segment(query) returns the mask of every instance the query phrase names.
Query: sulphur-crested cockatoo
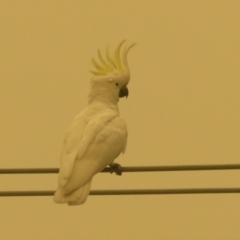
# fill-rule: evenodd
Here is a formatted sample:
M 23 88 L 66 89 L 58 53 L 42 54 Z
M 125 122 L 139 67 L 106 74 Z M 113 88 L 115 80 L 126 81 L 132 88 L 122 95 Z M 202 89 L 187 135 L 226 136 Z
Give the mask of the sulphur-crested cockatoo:
M 109 54 L 108 47 L 106 51 L 106 59 L 103 58 L 100 51 L 98 51 L 99 63 L 92 59 L 92 62 L 96 69 L 95 71 L 90 71 L 95 75 L 91 80 L 91 86 L 89 96 L 89 104 L 74 120 L 69 130 L 66 135 L 63 145 L 61 159 L 61 163 L 59 175 L 59 185 L 54 195 L 54 201 L 57 203 L 68 203 L 68 205 L 77 205 L 82 204 L 86 201 L 90 191 L 90 187 L 93 176 L 105 168 L 107 165 L 114 166 L 113 162 L 120 154 L 125 152 L 127 140 L 127 128 L 125 120 L 120 117 L 118 106 L 119 97 L 128 96 L 128 90 L 127 86 L 130 78 L 130 74 L 127 59 L 127 55 L 129 51 L 135 44 L 128 46 L 121 50 L 124 40 L 118 46 L 112 56 Z

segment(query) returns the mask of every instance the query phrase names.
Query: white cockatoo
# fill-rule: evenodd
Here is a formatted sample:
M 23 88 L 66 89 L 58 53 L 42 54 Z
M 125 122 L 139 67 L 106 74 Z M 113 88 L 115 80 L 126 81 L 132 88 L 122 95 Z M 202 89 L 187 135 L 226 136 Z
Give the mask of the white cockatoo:
M 122 52 L 121 48 L 125 40 L 118 45 L 112 57 L 109 53 L 108 47 L 106 51 L 106 59 L 103 58 L 100 51 L 98 51 L 99 63 L 92 59 L 92 62 L 96 69 L 95 71 L 90 71 L 95 75 L 91 80 L 91 87 L 89 95 L 89 104 L 74 120 L 66 135 L 63 145 L 61 157 L 61 163 L 59 175 L 59 185 L 54 195 L 54 202 L 59 203 L 68 203 L 68 205 L 77 205 L 82 204 L 86 201 L 90 191 L 90 187 L 93 176 L 102 170 L 108 165 L 115 167 L 119 170 L 120 165 L 114 164 L 114 161 L 120 154 L 125 152 L 127 141 L 127 128 L 125 120 L 120 117 L 118 106 L 119 97 L 128 96 L 128 90 L 127 86 L 130 79 L 130 73 L 127 60 L 127 55 L 129 51 L 135 44 L 127 45 Z M 121 175 L 120 171 L 117 175 Z

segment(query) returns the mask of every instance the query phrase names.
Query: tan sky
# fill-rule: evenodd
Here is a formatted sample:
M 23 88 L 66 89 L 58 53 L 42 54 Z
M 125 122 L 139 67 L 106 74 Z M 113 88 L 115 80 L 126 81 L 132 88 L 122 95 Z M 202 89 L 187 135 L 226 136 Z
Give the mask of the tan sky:
M 210 164 L 239 163 L 240 150 L 240 70 L 240 4 L 239 0 L 193 1 L 189 0 L 161 1 L 111 0 L 75 1 L 52 0 L 46 1 L 13 1 L 2 0 L 0 6 L 0 97 L 1 121 L 0 119 L 1 168 L 59 167 L 60 150 L 65 132 L 74 117 L 86 106 L 89 87 L 91 60 L 96 54 L 98 48 L 104 49 L 109 43 L 113 48 L 123 39 L 127 39 L 128 43 L 138 42 L 129 55 L 129 62 L 131 73 L 131 80 L 129 85 L 130 95 L 127 100 L 121 100 L 119 104 L 121 115 L 127 120 L 129 131 L 129 139 L 126 153 L 117 160 L 124 166 Z M 0 240 L 40 240 L 44 239 L 61 240 L 104 240 L 108 239 L 145 240 L 198 240 L 202 239 L 217 240 L 240 239 L 240 194 L 220 195 L 117 196 L 90 196 L 85 205 L 76 207 L 54 204 L 51 197 L 0 198 Z M 121 178 L 108 174 L 99 174 L 93 179 L 92 189 L 160 188 L 215 187 L 240 187 L 239 170 L 222 172 L 154 173 L 123 174 Z M 57 185 L 57 175 L 0 176 L 0 190 L 54 190 Z

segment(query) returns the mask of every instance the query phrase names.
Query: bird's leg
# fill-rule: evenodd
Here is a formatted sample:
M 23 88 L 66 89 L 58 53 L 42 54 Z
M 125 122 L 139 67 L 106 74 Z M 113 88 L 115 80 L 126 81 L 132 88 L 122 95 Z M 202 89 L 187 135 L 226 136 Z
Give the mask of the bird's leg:
M 111 163 L 110 165 L 109 163 L 110 169 L 110 170 L 111 175 L 114 171 L 116 174 L 117 175 L 121 176 L 122 174 L 122 168 L 120 164 L 116 163 Z

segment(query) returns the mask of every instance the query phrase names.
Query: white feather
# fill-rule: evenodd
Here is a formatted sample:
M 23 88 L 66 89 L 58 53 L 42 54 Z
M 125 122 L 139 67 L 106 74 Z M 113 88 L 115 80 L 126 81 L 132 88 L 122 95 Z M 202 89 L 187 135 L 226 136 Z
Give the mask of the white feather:
M 114 162 L 121 152 L 124 153 L 127 145 L 127 129 L 125 121 L 119 116 L 118 103 L 120 87 L 128 85 L 129 79 L 129 75 L 124 77 L 115 72 L 110 81 L 108 75 L 93 78 L 91 82 L 91 90 L 89 96 L 89 104 L 74 120 L 66 135 L 63 145 L 61 159 L 61 163 L 59 175 L 59 185 L 54 195 L 54 201 L 57 203 L 68 203 L 68 205 L 75 205 L 82 204 L 86 201 L 90 191 L 91 182 L 94 175 L 99 172 L 108 165 Z M 120 49 L 123 42 L 118 47 L 116 51 L 116 63 L 120 68 Z M 99 54 L 100 61 L 105 68 L 107 67 L 111 68 L 102 58 L 101 54 Z M 126 65 L 126 57 L 127 51 L 131 48 L 126 48 L 124 56 L 124 62 Z M 102 69 L 94 60 L 93 63 L 98 70 Z

